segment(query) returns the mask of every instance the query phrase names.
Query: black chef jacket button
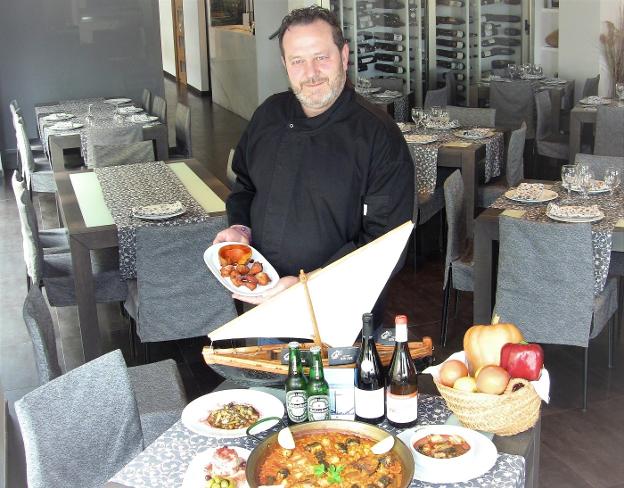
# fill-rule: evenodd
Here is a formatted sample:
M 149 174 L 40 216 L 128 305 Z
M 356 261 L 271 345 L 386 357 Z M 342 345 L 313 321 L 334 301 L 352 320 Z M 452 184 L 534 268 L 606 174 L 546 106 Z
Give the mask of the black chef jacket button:
M 294 128 L 294 124 L 293 123 L 289 123 L 289 128 L 292 128 L 290 129 Z

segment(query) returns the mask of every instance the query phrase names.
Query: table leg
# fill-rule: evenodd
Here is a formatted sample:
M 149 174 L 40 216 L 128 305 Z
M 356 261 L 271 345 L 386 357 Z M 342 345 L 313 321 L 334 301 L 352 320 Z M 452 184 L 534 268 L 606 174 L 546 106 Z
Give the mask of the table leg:
M 464 151 L 461 157 L 461 172 L 464 185 L 464 202 L 466 210 L 466 230 L 469 237 L 473 235 L 474 221 L 477 210 L 478 173 L 477 168 L 476 151 Z
M 64 155 L 63 148 L 59 146 L 56 142 L 54 137 L 50 137 L 48 141 L 48 145 L 50 156 L 50 160 L 52 169 L 57 168 L 64 169 Z
M 580 152 L 581 138 L 581 128 L 582 124 L 574 110 L 570 112 L 570 133 L 569 146 L 570 150 L 569 163 L 574 163 L 576 154 Z
M 473 322 L 476 324 L 486 324 L 491 322 L 492 310 L 492 254 L 493 242 L 483 223 L 477 219 L 474 231 L 474 263 Z
M 89 361 L 98 357 L 102 354 L 100 335 L 95 296 L 95 289 L 91 264 L 90 249 L 75 236 L 70 236 L 70 246 L 72 261 L 75 289 L 76 300 L 78 311 L 80 333 L 82 341 L 85 361 Z

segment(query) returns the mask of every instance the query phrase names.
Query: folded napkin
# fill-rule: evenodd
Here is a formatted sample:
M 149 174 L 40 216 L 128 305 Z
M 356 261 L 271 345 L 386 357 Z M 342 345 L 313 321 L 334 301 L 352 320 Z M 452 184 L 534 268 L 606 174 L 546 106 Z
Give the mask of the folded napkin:
M 398 91 L 388 90 L 383 91 L 385 92 L 378 93 L 373 95 L 373 96 L 378 97 L 398 97 L 404 95 L 400 92 Z
M 603 214 L 597 205 L 585 206 L 568 206 L 551 203 L 548 207 L 547 212 L 548 215 L 561 218 L 590 218 L 601 217 Z
M 139 114 L 135 114 L 131 116 L 131 118 L 132 122 L 139 123 L 143 123 L 152 122 L 158 120 L 158 118 L 159 117 L 150 115 L 143 113 Z
M 405 134 L 405 138 L 406 142 L 411 143 L 425 144 L 436 141 L 437 137 L 435 135 L 425 134 Z
M 129 106 L 126 106 L 122 107 L 118 107 L 118 112 L 122 114 L 135 114 L 141 112 L 143 112 L 143 109 L 139 107 Z
M 180 201 L 176 201 L 172 203 L 166 203 L 158 204 L 136 207 L 132 207 L 132 214 L 135 216 L 166 216 L 185 211 L 184 205 Z
M 54 125 L 50 126 L 51 129 L 56 130 L 70 130 L 82 126 L 82 124 L 79 124 L 73 121 L 63 121 L 61 122 L 56 122 Z
M 536 200 L 540 199 L 544 189 L 544 185 L 540 183 L 533 184 L 531 183 L 521 183 L 515 190 L 515 198 L 522 200 Z

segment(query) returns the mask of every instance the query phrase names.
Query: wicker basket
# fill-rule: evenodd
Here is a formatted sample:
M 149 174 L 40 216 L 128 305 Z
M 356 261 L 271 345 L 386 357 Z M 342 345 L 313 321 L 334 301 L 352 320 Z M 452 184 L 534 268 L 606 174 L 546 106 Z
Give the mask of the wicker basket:
M 466 427 L 493 433 L 502 436 L 514 435 L 525 431 L 534 426 L 539 417 L 541 401 L 534 388 L 529 381 L 518 378 L 512 378 L 509 383 L 505 392 L 499 395 L 466 392 L 451 388 L 434 381 L 441 395 L 445 400 L 450 409 Z M 523 385 L 519 389 L 516 385 Z

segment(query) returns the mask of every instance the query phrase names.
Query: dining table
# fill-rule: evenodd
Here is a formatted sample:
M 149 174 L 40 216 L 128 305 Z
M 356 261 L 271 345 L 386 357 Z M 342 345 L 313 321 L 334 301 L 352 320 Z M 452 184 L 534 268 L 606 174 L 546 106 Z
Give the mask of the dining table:
M 595 126 L 597 118 L 598 105 L 583 104 L 579 101 L 570 112 L 569 154 L 569 162 L 574 163 L 577 154 L 581 152 L 581 139 L 582 125 L 587 124 Z M 611 99 L 603 99 L 606 106 L 617 107 L 624 107 L 624 101 L 620 101 Z
M 61 220 L 68 232 L 73 271 L 80 332 L 86 362 L 102 355 L 102 349 L 95 294 L 91 252 L 100 249 L 114 248 L 122 250 L 120 270 L 132 275 L 132 235 L 137 225 L 182 225 L 225 213 L 225 202 L 230 190 L 197 159 L 174 160 L 116 166 L 93 170 L 83 167 L 73 171 L 55 168 L 54 175 L 58 190 L 56 197 Z M 131 217 L 132 205 L 162 204 L 164 200 L 181 200 L 188 209 L 184 214 L 166 221 L 137 222 Z M 56 160 L 55 165 L 62 166 L 62 161 Z M 137 178 L 141 179 L 141 184 L 137 185 Z
M 474 290 L 473 323 L 482 324 L 491 322 L 495 299 L 497 272 L 499 232 L 499 219 L 501 215 L 544 222 L 550 222 L 554 225 L 561 225 L 546 215 L 548 203 L 522 203 L 508 199 L 504 194 L 475 219 L 474 246 Z M 567 190 L 563 188 L 561 182 L 538 180 L 524 180 L 525 183 L 542 183 L 544 187 L 557 193 L 558 197 L 554 202 L 559 203 L 564 199 L 566 204 L 583 206 L 597 205 L 604 214 L 604 218 L 592 224 L 592 246 L 594 254 L 594 274 L 595 278 L 594 289 L 595 293 L 599 293 L 605 285 L 609 268 L 611 252 L 624 252 L 624 189 L 618 188 L 611 194 L 607 192 L 590 194 L 585 200 L 578 192 L 572 192 L 570 199 L 566 194 Z
M 361 88 L 357 87 L 355 91 L 371 103 L 382 108 L 386 112 L 397 122 L 404 122 L 409 120 L 409 98 L 410 94 L 405 94 L 399 91 L 391 90 L 387 90 L 380 87 Z
M 188 429 L 182 421 L 178 421 L 109 480 L 105 488 L 153 488 L 167 486 L 191 486 L 184 483 L 186 472 L 194 457 L 211 447 L 236 446 L 252 450 L 264 439 L 282 428 L 280 423 L 257 435 L 258 439 L 248 436 L 236 438 L 220 438 L 201 435 Z M 541 423 L 539 419 L 535 426 L 520 434 L 505 437 L 489 434 L 484 434 L 491 439 L 497 450 L 496 458 L 493 466 L 484 473 L 470 480 L 441 485 L 413 479 L 409 486 L 413 488 L 431 488 L 443 486 L 449 488 L 487 487 L 496 488 L 518 488 L 522 487 L 535 488 L 538 484 Z M 409 429 L 392 428 L 385 420 L 378 426 L 405 442 L 413 431 L 425 425 L 457 424 L 455 420 L 442 397 L 437 392 L 430 375 L 419 375 L 418 420 L 416 427 Z M 242 387 L 231 380 L 226 380 L 214 390 L 219 391 Z M 284 389 L 261 388 L 261 390 L 272 394 L 284 402 Z
M 141 121 L 135 122 L 134 115 L 143 115 L 143 111 L 136 107 L 136 114 L 118 114 L 118 109 L 125 110 L 137 106 L 128 98 L 107 99 L 100 97 L 74 100 L 66 100 L 53 103 L 43 104 L 35 107 L 37 126 L 44 150 L 51 162 L 53 167 L 58 171 L 64 171 L 65 151 L 79 149 L 86 163 L 87 139 L 88 128 L 131 127 L 138 125 L 142 125 L 143 140 L 153 140 L 156 159 L 163 160 L 168 158 L 169 149 L 167 125 L 155 120 L 147 122 Z M 72 117 L 63 122 L 74 122 L 81 127 L 55 129 L 56 120 L 49 119 L 54 114 L 67 114 Z

